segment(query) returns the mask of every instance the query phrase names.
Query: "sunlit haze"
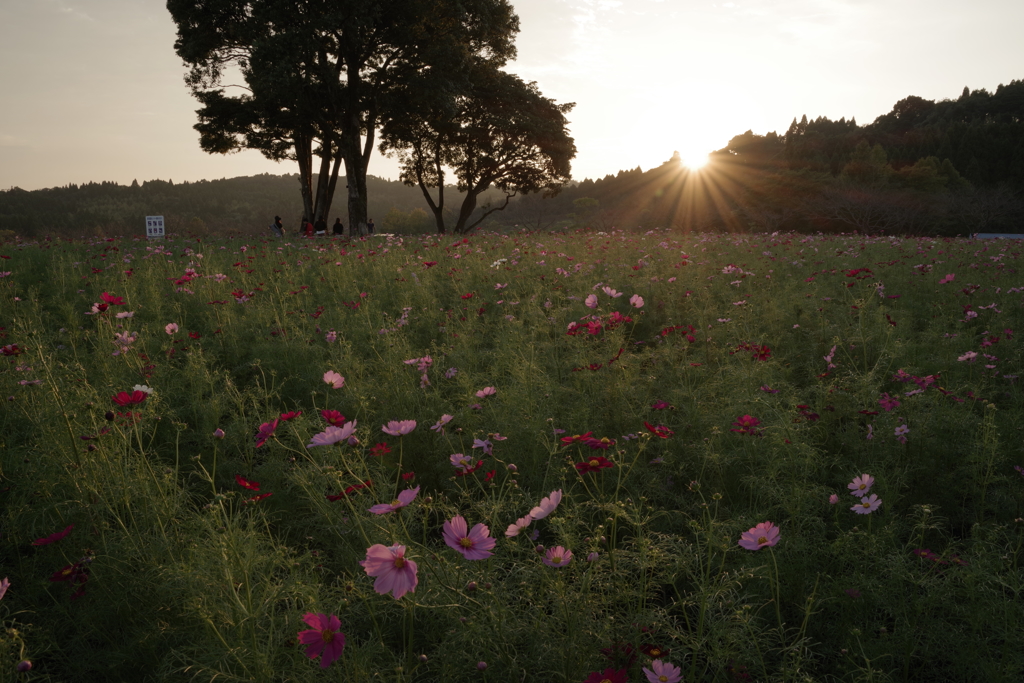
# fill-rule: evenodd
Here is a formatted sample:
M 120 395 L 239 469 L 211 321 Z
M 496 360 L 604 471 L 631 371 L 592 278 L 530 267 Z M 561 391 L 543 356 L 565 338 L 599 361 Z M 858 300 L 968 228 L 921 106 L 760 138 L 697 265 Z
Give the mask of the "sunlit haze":
M 537 84 L 548 98 L 577 105 L 568 117 L 579 153 L 573 164 L 574 179 L 599 178 L 623 169 L 652 169 L 678 152 L 684 163 L 695 169 L 707 155 L 744 131 L 784 133 L 794 117 L 853 118 L 867 124 L 909 94 L 931 99 L 956 98 L 965 86 L 990 89 L 1024 76 L 1024 43 L 1017 34 L 1024 23 L 1024 4 L 1016 0 L 951 1 L 871 0 L 738 0 L 718 3 L 680 0 L 520 0 L 513 3 L 520 16 L 519 57 L 508 69 Z M 262 173 L 296 173 L 294 162 L 274 163 L 251 151 L 225 157 L 201 152 L 194 129 L 196 104 L 183 83 L 184 68 L 173 50 L 175 26 L 159 0 L 6 0 L 0 4 L 0 78 L 5 102 L 0 109 L 0 188 L 34 189 L 91 181 L 196 180 Z M 397 163 L 376 154 L 368 173 L 396 179 Z

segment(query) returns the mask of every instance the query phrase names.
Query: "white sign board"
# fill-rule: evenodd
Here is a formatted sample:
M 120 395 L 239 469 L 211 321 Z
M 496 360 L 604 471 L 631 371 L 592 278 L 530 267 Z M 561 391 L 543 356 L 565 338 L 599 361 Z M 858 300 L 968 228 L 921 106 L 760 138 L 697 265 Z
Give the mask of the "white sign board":
M 152 239 L 161 239 L 165 237 L 164 216 L 146 216 L 146 230 L 147 238 Z

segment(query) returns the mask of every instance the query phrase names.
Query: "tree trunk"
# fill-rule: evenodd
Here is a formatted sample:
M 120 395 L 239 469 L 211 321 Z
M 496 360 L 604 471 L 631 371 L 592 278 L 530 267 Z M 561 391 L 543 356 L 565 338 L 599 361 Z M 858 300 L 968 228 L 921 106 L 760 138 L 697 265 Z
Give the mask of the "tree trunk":
M 320 158 L 321 162 L 318 176 L 316 193 L 313 208 L 313 215 L 309 218 L 314 222 L 323 216 L 326 221 L 327 195 L 329 186 L 332 155 L 332 142 L 330 133 L 325 133 L 322 137 Z
M 308 219 L 312 215 L 313 209 L 312 180 L 312 141 L 308 136 L 297 135 L 295 139 L 295 152 L 300 170 L 300 185 L 305 215 Z M 297 226 L 296 232 L 301 233 L 303 226 Z
M 325 220 L 329 215 L 332 204 L 338 178 L 339 169 L 342 162 L 342 158 L 339 151 L 335 156 L 326 198 L 324 212 Z

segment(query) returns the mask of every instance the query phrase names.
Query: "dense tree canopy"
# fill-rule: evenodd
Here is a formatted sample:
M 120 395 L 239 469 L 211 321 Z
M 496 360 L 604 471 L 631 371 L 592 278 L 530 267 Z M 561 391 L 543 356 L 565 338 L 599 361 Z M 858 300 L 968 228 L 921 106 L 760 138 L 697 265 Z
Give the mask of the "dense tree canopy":
M 472 70 L 470 89 L 455 98 L 454 107 L 411 103 L 405 115 L 384 128 L 382 148 L 396 151 L 402 165 L 402 181 L 420 188 L 435 218 L 438 231 L 445 232 L 444 186 L 447 168 L 456 177 L 458 190 L 465 193 L 454 227 L 456 234 L 472 229 L 494 211 L 504 209 L 516 194 L 545 190 L 555 192 L 570 179 L 570 163 L 576 152 L 573 140 L 569 135 L 565 116 L 575 105 L 559 104 L 542 96 L 535 83 L 527 83 L 486 63 L 477 63 Z M 470 224 L 479 196 L 492 185 L 505 193 L 503 204 L 488 207 Z M 437 190 L 437 200 L 431 195 L 431 187 Z
M 206 0 L 168 0 L 167 6 L 179 29 L 175 49 L 191 70 L 186 81 L 201 105 L 197 127 L 205 151 L 224 153 L 244 148 L 257 149 L 270 159 L 294 158 L 299 164 L 304 206 L 310 219 L 329 212 L 340 163 L 345 163 L 347 179 L 349 223 L 364 226 L 367 217 L 366 176 L 377 130 L 396 114 L 395 103 L 407 98 L 405 92 L 427 76 L 448 97 L 467 89 L 465 65 L 471 60 L 486 60 L 499 67 L 514 56 L 518 19 L 507 0 Z M 314 155 L 320 160 L 316 190 L 312 186 Z M 242 94 L 227 94 L 232 83 L 241 87 Z

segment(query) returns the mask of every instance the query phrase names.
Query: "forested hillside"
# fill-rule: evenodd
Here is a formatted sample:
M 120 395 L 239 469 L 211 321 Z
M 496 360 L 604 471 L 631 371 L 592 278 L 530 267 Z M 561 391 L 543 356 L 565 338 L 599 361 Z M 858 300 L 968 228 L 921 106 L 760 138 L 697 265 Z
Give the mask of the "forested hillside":
M 946 234 L 977 232 L 1022 232 L 1024 216 L 1024 81 L 1016 80 L 991 92 L 967 89 L 955 100 L 933 101 L 914 96 L 898 101 L 890 112 L 861 127 L 855 120 L 795 119 L 784 134 L 739 134 L 711 156 L 708 165 L 695 172 L 684 167 L 676 155 L 657 168 L 625 170 L 601 179 L 570 183 L 554 196 L 542 193 L 516 197 L 505 210 L 491 214 L 483 226 L 546 229 L 585 225 L 599 229 L 669 227 L 685 230 L 773 231 L 786 228 L 799 231 Z M 169 231 L 261 232 L 279 214 L 287 227 L 295 227 L 302 215 L 298 175 L 258 176 L 178 184 L 158 180 L 125 186 L 104 182 L 27 192 L 16 188 L 0 192 L 0 229 L 25 237 L 46 233 L 71 235 L 141 233 L 145 214 L 164 214 Z M 405 233 L 432 232 L 435 224 L 420 189 L 370 176 L 368 180 L 369 213 L 380 230 Z M 492 189 L 479 204 L 505 199 L 503 194 Z

